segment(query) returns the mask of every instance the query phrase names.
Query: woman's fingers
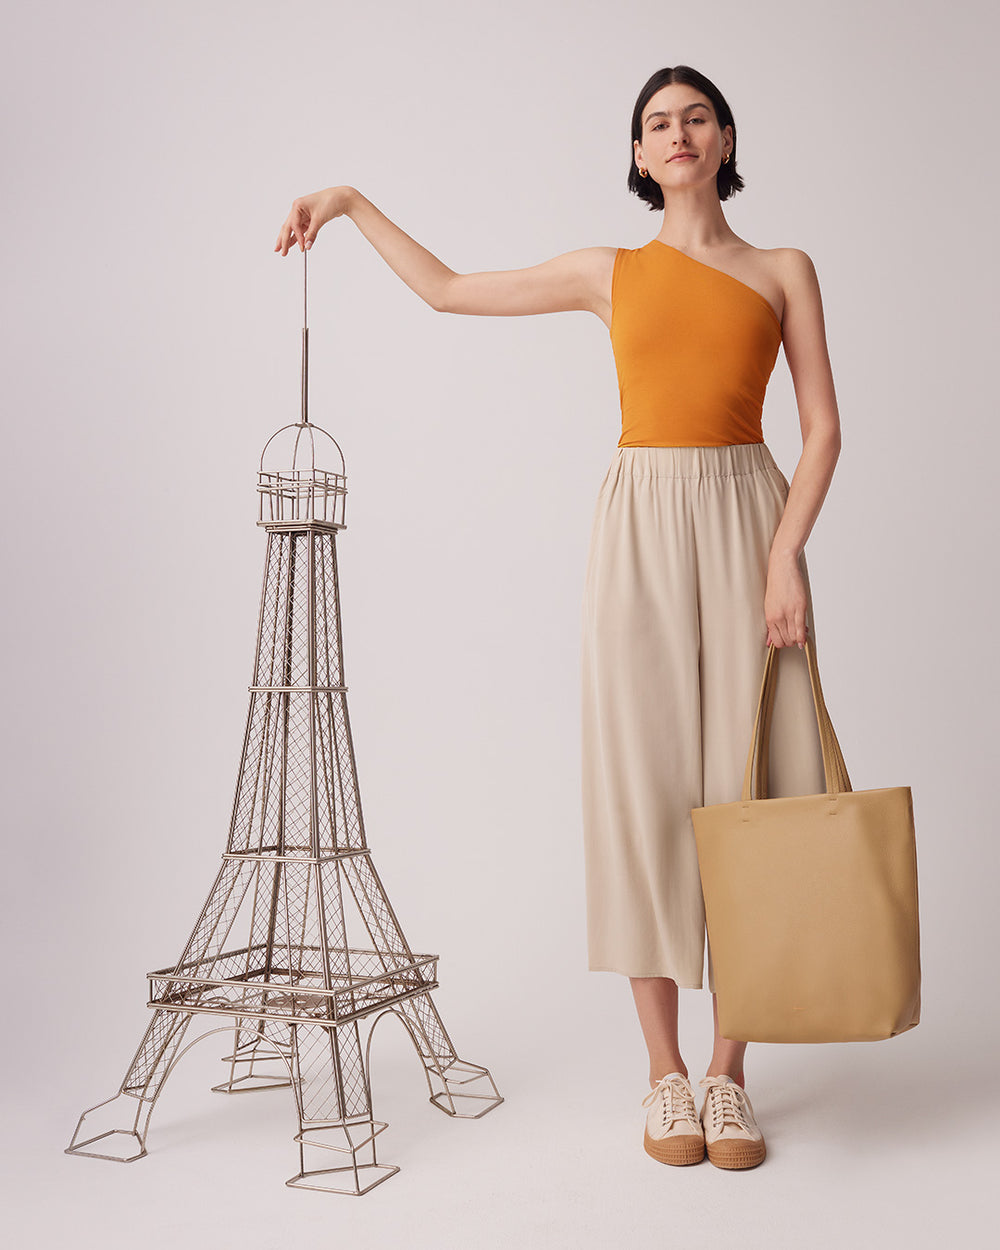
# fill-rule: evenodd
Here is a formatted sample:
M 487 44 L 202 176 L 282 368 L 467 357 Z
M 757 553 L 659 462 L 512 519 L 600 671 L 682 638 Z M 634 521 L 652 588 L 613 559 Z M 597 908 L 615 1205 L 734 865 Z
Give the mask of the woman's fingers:
M 289 221 L 285 221 L 279 234 L 275 250 L 280 251 L 282 255 L 287 255 L 288 250 L 291 245 L 293 236 L 293 228 Z
M 805 613 L 804 608 L 798 607 L 795 612 L 794 619 L 790 625 L 789 636 L 790 642 L 794 642 L 800 649 L 803 649 L 806 636 L 806 630 Z
M 769 566 L 765 595 L 764 607 L 770 641 L 777 647 L 795 644 L 803 649 L 807 636 L 806 619 L 808 600 L 800 568 L 797 563 L 780 562 Z
M 282 228 L 275 250 L 279 250 L 285 256 L 291 246 L 298 245 L 300 251 L 306 250 L 307 241 L 310 246 L 325 218 L 320 211 L 318 194 L 295 200 Z
M 326 189 L 295 199 L 279 234 L 275 250 L 286 256 L 290 247 L 297 243 L 302 252 L 312 246 L 321 227 L 327 222 L 345 213 L 354 189 L 346 185 Z
M 772 644 L 779 648 L 788 645 L 789 641 L 789 637 L 787 627 L 787 622 L 783 619 L 775 618 L 768 622 L 768 634 L 769 638 L 768 645 Z
M 304 235 L 309 223 L 310 216 L 308 211 L 298 208 L 293 208 L 282 227 L 274 251 L 280 251 L 283 256 L 287 255 L 288 249 L 298 242 L 300 250 L 304 250 Z
M 803 650 L 805 641 L 809 638 L 808 626 L 804 618 L 797 618 L 792 622 L 784 618 L 768 622 L 766 646 L 774 645 L 779 648 L 795 644 Z
M 300 250 L 304 250 L 304 232 L 308 224 L 308 214 L 302 210 L 301 209 L 292 224 L 291 234 L 292 240 L 292 244 L 298 246 Z

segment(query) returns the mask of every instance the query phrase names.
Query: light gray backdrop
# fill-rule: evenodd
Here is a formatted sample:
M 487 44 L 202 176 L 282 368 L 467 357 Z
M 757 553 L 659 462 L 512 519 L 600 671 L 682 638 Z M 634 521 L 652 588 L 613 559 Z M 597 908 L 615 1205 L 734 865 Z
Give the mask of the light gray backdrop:
M 5 907 L 5 1141 L 16 1245 L 271 1247 L 342 1234 L 345 1244 L 467 1247 L 936 1245 L 978 1229 L 998 1162 L 994 935 L 998 854 L 995 810 L 996 144 L 992 6 L 974 3 L 711 4 L 427 3 L 62 3 L 5 13 L 4 94 Z M 148 1020 L 146 972 L 177 959 L 224 850 L 245 714 L 265 536 L 255 525 L 257 456 L 272 430 L 298 416 L 302 257 L 271 251 L 293 196 L 349 182 L 456 271 L 518 268 L 585 244 L 640 246 L 661 221 L 625 191 L 631 107 L 650 73 L 679 62 L 700 68 L 733 105 L 746 190 L 723 208 L 734 230 L 756 245 L 804 248 L 819 271 L 844 434 L 833 487 L 807 546 L 824 687 L 856 789 L 910 783 L 918 828 L 924 994 L 921 1026 L 882 1045 L 748 1048 L 746 1081 L 772 1153 L 754 1173 L 662 1168 L 641 1152 L 647 1061 L 626 979 L 587 971 L 579 794 L 579 610 L 593 499 L 620 432 L 616 377 L 606 328 L 591 314 L 466 319 L 436 314 L 396 278 L 348 219 L 325 226 L 310 257 L 313 418 L 338 437 L 348 460 L 348 529 L 339 537 L 347 676 L 364 811 L 376 862 L 413 948 L 440 953 L 438 1006 L 461 1054 L 490 1067 L 508 1101 L 481 1121 L 454 1121 L 432 1109 L 409 1037 L 386 1025 L 373 1046 L 376 1113 L 391 1121 L 379 1153 L 403 1171 L 360 1201 L 285 1189 L 297 1163 L 291 1095 L 213 1096 L 228 1034 L 195 1049 L 166 1085 L 150 1126 L 150 1157 L 126 1167 L 63 1155 L 80 1110 L 114 1094 Z M 789 478 L 801 447 L 792 384 L 781 356 L 765 403 L 765 438 Z M 683 1052 L 695 1080 L 710 1058 L 711 1000 L 706 989 L 680 995 Z

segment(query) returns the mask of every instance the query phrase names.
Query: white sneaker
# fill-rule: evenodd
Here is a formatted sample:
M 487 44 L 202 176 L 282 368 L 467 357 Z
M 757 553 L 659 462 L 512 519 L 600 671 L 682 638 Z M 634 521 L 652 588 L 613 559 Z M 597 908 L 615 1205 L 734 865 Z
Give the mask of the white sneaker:
M 649 1105 L 644 1136 L 644 1148 L 649 1155 L 658 1161 L 674 1165 L 685 1165 L 700 1162 L 705 1155 L 705 1136 L 696 1110 L 693 1091 L 687 1076 L 679 1072 L 673 1072 L 662 1077 L 643 1100 L 643 1106 Z
M 730 1169 L 755 1167 L 765 1159 L 766 1149 L 762 1134 L 756 1123 L 751 1102 L 744 1089 L 727 1074 L 702 1077 L 699 1083 L 706 1093 L 701 1115 L 709 1161 L 717 1166 Z

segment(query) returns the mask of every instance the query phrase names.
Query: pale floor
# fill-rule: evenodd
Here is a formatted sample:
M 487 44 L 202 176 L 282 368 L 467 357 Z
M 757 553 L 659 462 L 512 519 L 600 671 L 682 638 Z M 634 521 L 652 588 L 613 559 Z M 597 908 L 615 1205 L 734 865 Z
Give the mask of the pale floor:
M 454 1042 L 465 1057 L 488 1065 L 507 1101 L 480 1120 L 453 1120 L 429 1104 L 422 1068 L 402 1027 L 387 1019 L 372 1046 L 376 1115 L 391 1122 L 380 1138 L 380 1159 L 401 1165 L 400 1172 L 361 1198 L 287 1189 L 283 1181 L 297 1170 L 292 1100 L 286 1089 L 225 1098 L 208 1090 L 220 1078 L 228 1033 L 208 1039 L 188 1055 L 168 1081 L 152 1116 L 147 1158 L 125 1165 L 64 1155 L 79 1112 L 115 1092 L 138 1038 L 127 1025 L 146 1023 L 141 1012 L 124 1009 L 114 1036 L 83 1042 L 57 1060 L 54 1037 L 16 1076 L 8 1066 L 4 1180 L 6 1244 L 26 1250 L 72 1247 L 277 1250 L 300 1245 L 462 1250 L 660 1246 L 781 1250 L 893 1250 L 968 1244 L 971 1237 L 994 1234 L 1000 1092 L 990 1037 L 956 1043 L 955 1020 L 925 988 L 924 1022 L 906 1036 L 878 1043 L 809 1047 L 749 1046 L 746 1082 L 770 1151 L 764 1165 L 744 1172 L 725 1172 L 707 1162 L 681 1169 L 657 1163 L 642 1152 L 644 1073 L 626 982 L 608 974 L 582 974 L 564 1002 L 550 1001 L 534 1036 L 504 1010 L 463 1009 L 458 995 L 435 992 Z M 682 1046 L 693 1080 L 704 1073 L 712 1003 L 706 991 L 681 992 Z M 31 1078 L 31 1065 L 45 1059 L 48 1083 Z

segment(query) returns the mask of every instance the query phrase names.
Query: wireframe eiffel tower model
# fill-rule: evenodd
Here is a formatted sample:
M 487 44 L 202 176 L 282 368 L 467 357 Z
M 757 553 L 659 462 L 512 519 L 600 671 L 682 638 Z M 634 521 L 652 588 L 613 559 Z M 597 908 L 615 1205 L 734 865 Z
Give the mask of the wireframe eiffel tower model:
M 430 994 L 437 987 L 437 956 L 412 953 L 374 866 L 364 830 L 344 681 L 336 535 L 343 528 L 346 485 L 343 455 L 335 439 L 308 420 L 308 324 L 304 314 L 302 349 L 302 421 L 276 431 L 263 450 L 258 483 L 259 519 L 268 536 L 250 701 L 228 843 L 215 881 L 177 965 L 149 973 L 152 1019 L 116 1095 L 82 1113 L 66 1153 L 129 1162 L 145 1156 L 149 1120 L 163 1084 L 187 1048 L 213 1033 L 230 1030 L 235 1034 L 228 1079 L 213 1089 L 223 1093 L 292 1086 L 299 1116 L 299 1171 L 287 1185 L 361 1195 L 400 1169 L 377 1161 L 375 1138 L 388 1124 L 373 1117 L 369 1049 L 380 1016 L 394 1012 L 407 1028 L 423 1062 L 432 1104 L 452 1116 L 477 1119 L 503 1101 L 488 1069 L 458 1058 Z M 209 1030 L 181 1049 L 189 1024 L 199 1014 L 235 1017 L 235 1024 Z M 292 443 L 289 468 L 265 469 L 268 448 L 283 435 Z M 338 450 L 341 472 L 317 468 L 317 434 Z M 353 946 L 348 935 L 351 903 L 369 941 Z M 306 1170 L 306 1148 L 328 1151 L 316 1159 L 336 1166 Z M 113 1124 L 125 1109 L 126 1127 L 109 1127 L 85 1137 L 99 1121 Z M 285 1065 L 276 1072 L 259 1070 L 268 1060 Z M 116 1153 L 86 1150 L 102 1140 Z

